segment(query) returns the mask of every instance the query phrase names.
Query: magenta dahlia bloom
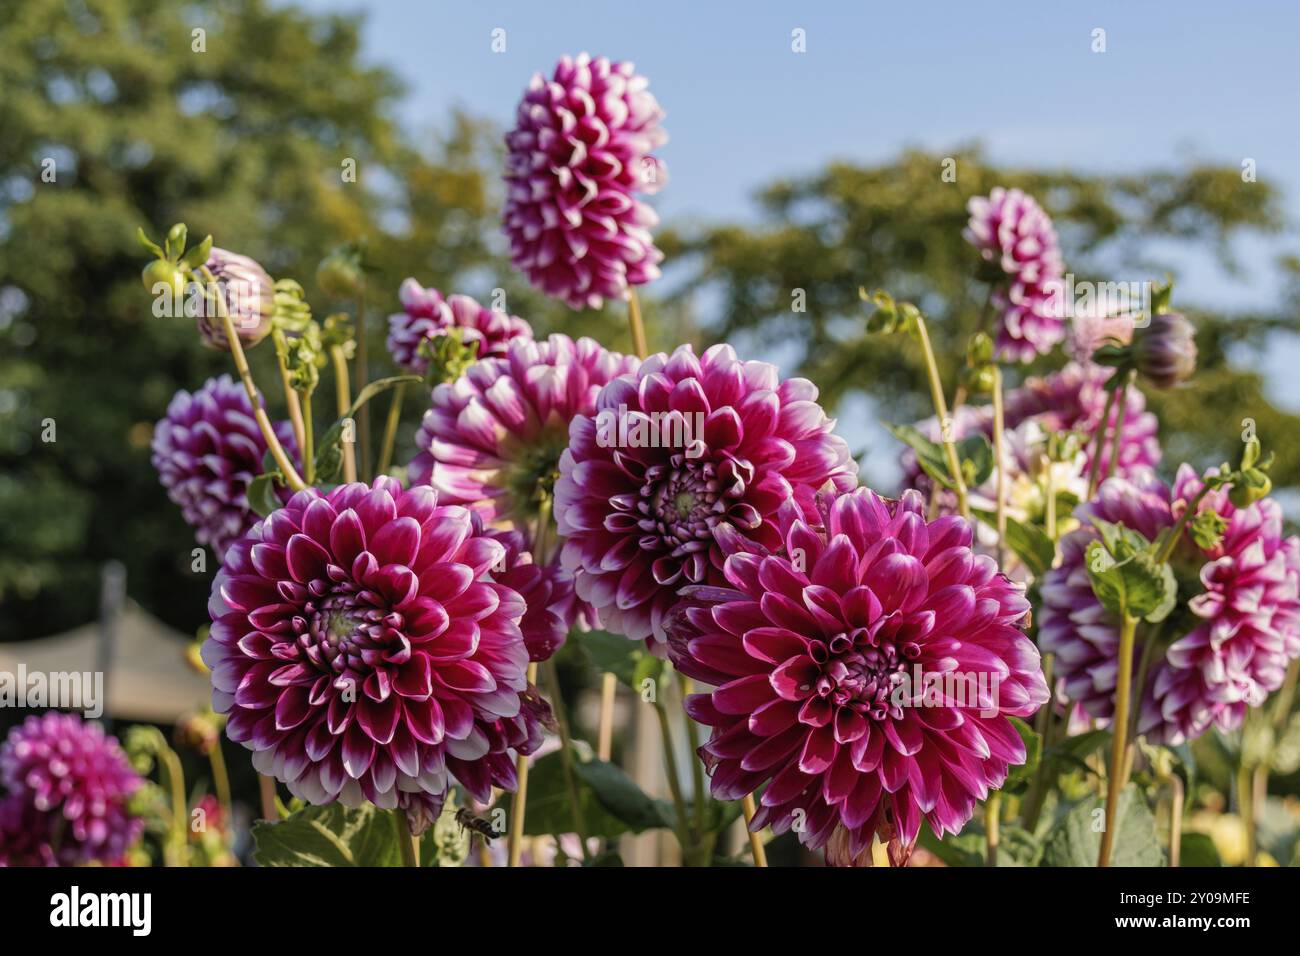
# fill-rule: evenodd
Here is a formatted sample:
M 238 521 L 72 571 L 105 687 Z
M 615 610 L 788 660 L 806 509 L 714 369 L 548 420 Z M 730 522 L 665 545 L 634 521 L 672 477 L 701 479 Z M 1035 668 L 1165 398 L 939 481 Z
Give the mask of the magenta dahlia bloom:
M 215 247 L 211 251 L 206 266 L 217 282 L 219 292 L 241 343 L 247 347 L 255 346 L 270 333 L 275 306 L 274 281 L 260 264 L 246 256 Z M 223 321 L 216 315 L 203 315 L 198 318 L 197 324 L 204 346 L 225 352 L 229 347 Z
M 226 375 L 207 381 L 195 394 L 179 390 L 170 402 L 166 416 L 156 424 L 152 441 L 152 461 L 169 498 L 181 508 L 184 520 L 194 528 L 197 542 L 212 547 L 219 558 L 231 541 L 243 534 L 257 518 L 247 502 L 247 490 L 253 478 L 260 474 L 267 447 L 244 388 Z M 297 452 L 290 423 L 280 421 L 273 428 L 285 451 L 295 458 Z
M 1064 267 L 1055 230 L 1050 218 L 1034 198 L 1017 189 L 995 187 L 988 197 L 972 197 L 968 204 L 970 219 L 963 235 L 987 261 L 994 263 L 1009 277 L 1007 286 L 996 289 L 993 302 L 1002 317 L 995 337 L 999 354 L 1008 360 L 1029 361 L 1038 354 L 1045 354 L 1064 338 L 1066 329 L 1059 297 L 1052 294 L 1056 284 L 1064 275 Z
M 130 813 L 127 802 L 142 782 L 114 737 L 106 735 L 99 725 L 70 714 L 50 712 L 29 718 L 11 730 L 0 752 L 0 781 L 9 792 L 0 815 L 0 858 L 14 865 L 76 865 L 94 862 L 106 864 L 118 863 L 143 830 L 143 822 Z
M 576 416 L 569 429 L 569 444 L 560 461 L 555 503 L 564 566 L 575 572 L 577 595 L 594 607 L 603 627 L 630 638 L 664 640 L 663 619 L 683 585 L 722 582 L 723 555 L 713 537 L 714 527 L 726 521 L 765 546 L 777 541 L 776 511 L 782 502 L 792 499 L 806 514 L 813 514 L 815 493 L 827 487 L 843 491 L 856 486 L 857 464 L 817 401 L 817 388 L 804 378 L 781 380 L 775 365 L 738 359 L 731 345 L 715 345 L 698 358 L 688 344 L 671 353 L 650 356 L 635 373 L 616 378 L 598 396 L 595 413 Z
M 1037 420 L 1046 432 L 1074 431 L 1080 435 L 1087 458 L 1086 465 L 1091 467 L 1092 439 L 1101 426 L 1107 398 L 1105 383 L 1114 373 L 1114 369 L 1071 362 L 1058 371 L 1046 376 L 1029 378 L 1022 386 L 1007 392 L 1004 415 L 1007 427 L 1013 429 L 1030 419 Z M 1139 389 L 1129 388 L 1126 392 L 1126 410 L 1117 471 L 1119 476 L 1132 477 L 1138 470 L 1152 468 L 1160 462 L 1161 452 L 1157 437 L 1158 419 L 1145 409 L 1145 397 Z M 1107 466 L 1112 456 L 1114 427 L 1118 414 L 1118 406 L 1111 410 L 1102 452 L 1102 464 Z
M 325 494 L 307 488 L 229 547 L 208 607 L 213 623 L 201 653 L 212 672 L 214 710 L 228 715 L 227 734 L 252 751 L 255 768 L 284 782 L 294 794 L 316 805 L 337 800 L 352 807 L 366 799 L 382 808 L 408 808 L 414 828 L 435 817 L 453 777 L 476 799 L 487 800 L 492 786 L 511 791 L 516 785 L 512 751 L 529 753 L 541 736 L 526 674 L 529 655 L 519 626 L 526 609 L 519 593 L 493 579 L 492 568 L 504 562 L 505 550 L 464 507 L 440 505 L 436 491 L 423 485 L 403 491 L 395 480 L 380 476 L 371 487 L 357 483 L 340 486 Z
M 509 344 L 505 357 L 487 359 L 474 363 L 457 382 L 437 385 L 415 440 L 420 451 L 407 468 L 411 484 L 431 484 L 444 504 L 464 504 L 481 515 L 486 523 L 507 521 L 524 531 L 535 527 L 540 501 L 552 493 L 562 453 L 569 443 L 569 423 L 577 416 L 594 414 L 597 394 L 609 381 L 636 368 L 637 359 L 604 349 L 595 340 L 554 334 L 543 341 L 516 339 Z
M 544 564 L 534 563 L 528 536 L 522 531 L 488 529 L 485 534 L 505 546 L 506 553 L 503 565 L 493 572 L 495 580 L 519 593 L 527 606 L 520 625 L 531 661 L 547 660 L 563 645 L 572 626 L 582 617 L 584 624 L 591 624 L 584 616 L 585 607 L 576 598 L 573 575 L 554 561 Z
M 1048 697 L 1037 650 L 1020 628 L 1030 607 L 1021 589 L 1000 573 L 993 559 L 972 552 L 971 524 L 956 515 L 926 521 L 923 496 L 911 490 L 895 503 L 863 488 L 823 499 L 817 522 L 810 524 L 793 501 L 779 507 L 778 552 L 756 546 L 725 525 L 717 533 L 728 553 L 722 587 L 689 587 L 669 623 L 669 654 L 681 672 L 715 688 L 686 699 L 689 716 L 713 729 L 700 753 L 711 773 L 712 794 L 734 801 L 765 786 L 751 827 L 785 832 L 798 822 L 801 843 L 823 848 L 834 834 L 856 858 L 879 832 L 897 863 L 907 859 L 924 817 L 938 835 L 961 830 L 978 802 L 1003 783 L 1010 767 L 1025 761 L 1025 746 L 1008 716 L 1030 716 Z
M 428 365 L 428 358 L 420 353 L 421 344 L 457 329 L 464 343 L 477 343 L 477 358 L 505 355 L 509 341 L 518 337 L 532 338 L 531 325 L 521 318 L 484 307 L 468 295 L 453 295 L 445 299 L 437 289 L 423 287 L 413 278 L 406 278 L 399 288 L 399 298 L 404 311 L 390 316 L 387 347 L 397 365 L 413 374 L 425 375 Z
M 650 153 L 668 140 L 660 124 L 664 113 L 633 64 L 583 55 L 561 58 L 550 81 L 536 73 L 518 106 L 516 127 L 507 134 L 506 197 L 503 220 L 514 263 L 536 287 L 576 308 L 600 308 L 606 298 L 621 299 L 632 287 L 658 278 L 662 253 L 654 246 L 651 231 L 659 218 L 636 194 L 654 194 L 666 181 L 666 167 Z
M 1148 660 L 1139 706 L 1138 731 L 1154 741 L 1175 745 L 1201 735 L 1213 724 L 1225 731 L 1240 726 L 1246 707 L 1258 706 L 1281 685 L 1289 661 L 1300 655 L 1300 538 L 1282 536 L 1282 511 L 1275 501 L 1266 498 L 1245 508 L 1234 508 L 1225 490 L 1215 490 L 1203 497 L 1197 513 L 1213 510 L 1227 523 L 1221 542 L 1213 548 L 1200 547 L 1189 532 L 1182 535 L 1171 559 L 1179 585 L 1179 606 L 1157 631 L 1145 625 L 1138 629 L 1134 675 L 1138 675 L 1146 640 L 1159 641 Z M 1117 672 L 1118 622 L 1096 601 L 1084 563 L 1087 545 L 1098 536 L 1090 519 L 1121 523 L 1152 540 L 1177 521 L 1204 485 L 1190 466 L 1182 465 L 1171 490 L 1148 472 L 1130 480 L 1115 477 L 1103 483 L 1096 498 L 1078 510 L 1084 525 L 1061 540 L 1061 564 L 1043 578 L 1039 647 L 1055 655 L 1055 666 L 1068 698 L 1092 717 L 1106 722 L 1112 715 Z

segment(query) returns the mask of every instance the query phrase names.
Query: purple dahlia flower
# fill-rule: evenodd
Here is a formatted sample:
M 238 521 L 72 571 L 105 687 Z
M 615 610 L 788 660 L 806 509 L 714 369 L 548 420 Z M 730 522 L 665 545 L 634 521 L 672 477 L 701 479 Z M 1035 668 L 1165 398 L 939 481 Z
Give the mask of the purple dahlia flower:
M 506 356 L 475 362 L 458 381 L 437 385 L 415 440 L 420 451 L 407 469 L 412 484 L 431 484 L 444 504 L 463 504 L 478 512 L 487 523 L 506 521 L 528 532 L 535 526 L 539 504 L 553 489 L 562 453 L 568 445 L 570 422 L 577 416 L 594 414 L 597 394 L 609 381 L 636 368 L 637 359 L 607 350 L 591 339 L 553 334 L 543 341 L 515 339 L 508 346 Z
M 973 553 L 970 523 L 955 515 L 925 521 L 923 496 L 913 490 L 892 503 L 863 488 L 825 497 L 814 525 L 791 500 L 780 506 L 776 553 L 756 546 L 725 525 L 717 533 L 728 553 L 722 586 L 688 588 L 669 625 L 669 655 L 681 672 L 715 688 L 686 699 L 689 716 L 713 729 L 700 753 L 710 771 L 712 794 L 733 801 L 765 785 L 752 828 L 797 829 L 806 847 L 821 848 L 834 836 L 852 858 L 864 852 L 878 832 L 897 863 L 907 859 L 924 817 L 938 835 L 960 830 L 976 807 L 1027 754 L 1009 715 L 1028 717 L 1048 699 L 1038 652 L 1020 628 L 1030 607 L 1021 589 L 1001 574 L 992 558 Z
M 478 343 L 477 358 L 505 355 L 509 341 L 518 337 L 532 338 L 532 327 L 522 318 L 486 308 L 468 295 L 453 295 L 445 299 L 437 289 L 423 287 L 413 278 L 407 278 L 401 285 L 398 296 L 405 311 L 391 315 L 387 347 L 397 365 L 413 374 L 425 375 L 429 360 L 419 352 L 422 343 L 448 333 L 452 329 L 458 329 L 464 343 Z
M 526 608 L 520 594 L 493 579 L 491 569 L 504 561 L 506 548 L 488 536 L 467 508 L 439 505 L 436 491 L 424 485 L 403 491 L 395 480 L 380 476 L 371 487 L 353 482 L 325 493 L 303 490 L 229 548 L 208 604 L 213 623 L 202 654 L 212 673 L 214 710 L 228 715 L 227 734 L 252 751 L 255 768 L 284 782 L 294 794 L 316 805 L 337 800 L 352 807 L 366 799 L 383 808 L 405 807 L 416 829 L 433 817 L 454 777 L 478 800 L 488 799 L 492 786 L 511 791 L 516 784 L 512 750 L 529 753 L 540 739 L 541 702 L 533 700 L 526 676 L 529 655 L 519 626 Z
M 531 661 L 543 661 L 552 656 L 566 640 L 570 628 L 581 618 L 585 619 L 585 607 L 576 598 L 573 575 L 554 561 L 546 564 L 534 563 L 527 535 L 523 531 L 488 529 L 485 534 L 505 546 L 506 553 L 503 565 L 493 573 L 497 582 L 518 592 L 524 600 L 527 608 L 520 623 Z
M 787 499 L 812 515 L 816 493 L 828 486 L 844 492 L 856 485 L 857 464 L 817 401 L 817 388 L 804 378 L 781 380 L 775 365 L 738 359 L 731 345 L 715 345 L 698 358 L 687 344 L 671 353 L 650 356 L 635 373 L 617 378 L 600 392 L 595 413 L 576 416 L 569 429 L 569 444 L 560 461 L 555 503 L 564 566 L 575 572 L 577 595 L 594 607 L 602 625 L 631 639 L 664 640 L 663 619 L 684 584 L 721 583 L 723 556 L 713 536 L 714 527 L 725 521 L 766 546 L 777 542 L 776 510 Z
M 1002 315 L 996 338 L 998 353 L 1007 360 L 1028 361 L 1037 355 L 1049 352 L 1065 335 L 1065 325 L 1058 297 L 1051 294 L 1065 272 L 1055 229 L 1050 218 L 1034 198 L 1019 190 L 996 187 L 988 197 L 973 197 L 968 204 L 970 219 L 963 235 L 987 261 L 997 264 L 1009 278 L 1009 285 L 994 292 L 994 305 Z
M 0 861 L 16 865 L 75 865 L 92 863 L 117 864 L 142 832 L 143 822 L 130 813 L 127 802 L 142 782 L 115 738 L 105 734 L 99 725 L 70 714 L 50 712 L 29 718 L 11 730 L 0 752 L 0 781 L 9 792 L 0 811 Z
M 1137 372 L 1153 386 L 1160 389 L 1170 389 L 1192 376 L 1196 366 L 1197 352 L 1194 326 L 1180 313 L 1160 313 L 1151 317 L 1150 324 L 1134 333 L 1133 358 Z
M 666 182 L 666 168 L 651 152 L 668 139 L 660 124 L 663 112 L 632 64 L 584 55 L 559 60 L 550 81 L 536 73 L 518 106 L 516 127 L 507 134 L 506 197 L 503 220 L 515 266 L 526 274 L 534 286 L 576 308 L 600 308 L 605 298 L 624 298 L 630 287 L 657 279 L 662 253 L 654 246 L 650 229 L 659 223 L 655 212 L 635 194 L 652 194 Z
M 156 424 L 152 442 L 152 461 L 169 498 L 180 507 L 185 520 L 194 528 L 197 542 L 212 547 L 220 558 L 231 541 L 243 534 L 257 518 L 247 502 L 247 490 L 253 478 L 262 473 L 262 464 L 267 448 L 244 388 L 226 375 L 207 381 L 195 394 L 179 390 L 168 405 L 167 415 Z M 274 426 L 276 435 L 289 454 L 296 459 L 296 448 L 290 423 L 281 421 Z
M 1239 726 L 1247 706 L 1256 706 L 1281 685 L 1288 663 L 1300 654 L 1300 539 L 1282 536 L 1282 511 L 1275 501 L 1266 498 L 1245 508 L 1234 508 L 1225 490 L 1215 490 L 1203 497 L 1197 512 L 1215 511 L 1227 524 L 1220 544 L 1203 549 L 1188 532 L 1182 535 L 1171 559 L 1179 585 L 1179 608 L 1157 628 L 1141 625 L 1135 650 L 1135 675 L 1139 674 L 1147 640 L 1156 640 L 1140 691 L 1137 731 L 1154 741 L 1175 745 L 1203 734 L 1213 723 L 1227 731 Z M 1078 509 L 1084 525 L 1061 540 L 1061 564 L 1043 577 L 1039 647 L 1055 655 L 1055 667 L 1069 700 L 1100 721 L 1111 718 L 1117 673 L 1118 623 L 1093 595 L 1085 564 L 1086 547 L 1098 534 L 1088 521 L 1094 518 L 1125 525 L 1152 540 L 1175 523 L 1204 485 L 1190 466 L 1181 466 L 1172 490 L 1148 472 L 1131 480 L 1112 478 L 1103 483 L 1095 499 Z
M 275 306 L 274 281 L 259 263 L 249 257 L 214 247 L 210 252 L 206 265 L 218 283 L 219 292 L 242 344 L 248 348 L 257 344 L 270 333 Z M 203 315 L 198 318 L 198 329 L 204 344 L 210 348 L 226 352 L 229 347 L 224 324 L 218 316 Z
M 1029 378 L 1022 386 L 1007 393 L 1005 407 L 1006 427 L 1015 428 L 1025 421 L 1034 418 L 1046 432 L 1075 431 L 1084 441 L 1087 468 L 1091 466 L 1092 440 L 1101 425 L 1107 399 L 1105 384 L 1115 370 L 1094 365 L 1071 362 L 1058 371 L 1046 376 Z M 1154 468 L 1161 459 L 1161 450 L 1157 439 L 1158 419 L 1145 409 L 1145 396 L 1137 389 L 1129 387 L 1126 391 L 1126 410 L 1117 471 L 1120 476 L 1131 477 L 1140 469 Z M 1112 456 L 1114 427 L 1119 408 L 1113 408 L 1107 426 L 1107 435 L 1102 451 L 1102 465 L 1108 464 Z

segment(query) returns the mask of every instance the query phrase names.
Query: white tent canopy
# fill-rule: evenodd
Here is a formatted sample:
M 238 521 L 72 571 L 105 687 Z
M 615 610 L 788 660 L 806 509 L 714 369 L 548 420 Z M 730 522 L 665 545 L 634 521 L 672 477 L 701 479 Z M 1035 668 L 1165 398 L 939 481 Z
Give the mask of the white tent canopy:
M 112 661 L 104 676 L 106 696 L 104 717 L 168 724 L 187 712 L 203 707 L 210 701 L 210 687 L 207 677 L 195 671 L 184 658 L 190 639 L 160 622 L 128 598 L 115 618 Z M 103 640 L 101 623 L 92 622 L 64 633 L 30 641 L 0 643 L 0 671 L 17 674 L 21 663 L 28 673 L 93 672 L 102 669 Z

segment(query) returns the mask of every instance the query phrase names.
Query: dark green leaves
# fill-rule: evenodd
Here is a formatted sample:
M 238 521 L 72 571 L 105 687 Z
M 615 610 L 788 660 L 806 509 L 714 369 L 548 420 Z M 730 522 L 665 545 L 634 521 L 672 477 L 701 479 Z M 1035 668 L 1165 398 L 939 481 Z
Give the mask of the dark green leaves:
M 1006 516 L 1006 546 L 1019 558 L 1035 577 L 1040 577 L 1050 569 L 1055 555 L 1055 546 L 1051 539 L 1041 527 L 1032 523 L 1023 523 Z M 971 513 L 990 527 L 997 528 L 996 513 L 979 509 L 972 509 Z
M 355 440 L 344 434 L 345 423 L 349 422 L 361 407 L 377 396 L 388 390 L 404 384 L 422 382 L 421 377 L 413 375 L 399 375 L 375 380 L 366 385 L 359 393 L 346 414 L 334 423 L 318 441 L 316 449 L 316 479 L 318 483 L 328 484 L 337 482 L 342 466 L 341 442 L 345 439 Z
M 594 630 L 587 632 L 574 631 L 570 636 L 586 650 L 596 668 L 602 672 L 613 673 L 620 683 L 638 692 L 642 692 L 645 680 L 649 679 L 657 685 L 663 674 L 665 664 L 663 660 L 650 654 L 641 643 L 605 631 Z
M 296 811 L 281 821 L 260 821 L 253 826 L 253 836 L 256 846 L 254 857 L 262 867 L 359 867 L 400 865 L 400 853 L 391 814 L 368 804 L 350 809 L 337 803 L 324 806 L 308 806 Z
M 1177 602 L 1177 587 L 1172 568 L 1166 563 L 1156 561 L 1149 542 L 1139 533 L 1123 526 L 1102 521 L 1095 521 L 1102 538 L 1090 544 L 1086 552 L 1086 567 L 1094 592 L 1103 606 L 1117 616 L 1127 616 L 1155 623 L 1167 617 Z
M 912 425 L 896 425 L 882 423 L 894 436 L 915 451 L 920 467 L 933 479 L 946 488 L 953 488 L 954 484 L 951 479 L 943 446 L 929 439 Z M 987 480 L 994 466 L 993 450 L 989 439 L 981 433 L 960 440 L 955 443 L 964 481 L 969 486 L 977 486 Z

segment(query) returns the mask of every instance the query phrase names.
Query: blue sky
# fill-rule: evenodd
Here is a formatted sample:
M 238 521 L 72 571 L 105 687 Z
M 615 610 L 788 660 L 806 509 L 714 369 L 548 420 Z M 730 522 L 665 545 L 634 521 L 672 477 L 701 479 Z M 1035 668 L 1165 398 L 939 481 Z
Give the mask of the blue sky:
M 648 3 L 580 2 L 448 2 L 437 0 L 295 0 L 308 10 L 365 13 L 364 58 L 394 70 L 409 86 L 401 113 L 417 135 L 432 135 L 455 105 L 508 126 L 518 97 L 534 71 L 548 70 L 560 54 L 586 50 L 636 62 L 667 112 L 669 185 L 654 201 L 664 218 L 710 220 L 751 218 L 753 190 L 778 176 L 815 170 L 829 160 L 883 161 L 909 145 L 941 150 L 979 141 L 994 161 L 1031 166 L 1128 172 L 1206 160 L 1238 166 L 1246 156 L 1255 160 L 1259 178 L 1283 189 L 1289 216 L 1300 223 L 1300 124 L 1295 122 L 1300 63 L 1293 46 L 1300 29 L 1300 7 L 1282 2 L 1005 2 L 997 4 L 671 0 Z M 1180 293 L 1202 304 L 1276 302 L 1277 281 L 1267 263 L 1280 251 L 1300 247 L 1294 227 L 1284 234 L 1240 245 L 1246 271 L 1230 277 L 1206 258 L 1182 258 L 1177 276 Z M 1289 373 L 1300 354 L 1294 343 L 1269 350 L 1264 361 L 1277 398 L 1300 409 L 1300 378 Z M 491 52 L 492 30 L 505 29 L 506 52 Z M 794 29 L 806 31 L 806 53 L 791 52 Z M 1093 52 L 1093 30 L 1105 29 L 1106 52 Z

